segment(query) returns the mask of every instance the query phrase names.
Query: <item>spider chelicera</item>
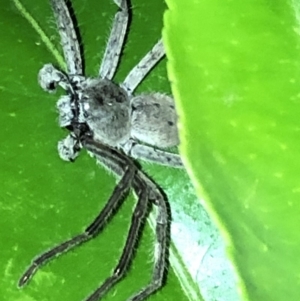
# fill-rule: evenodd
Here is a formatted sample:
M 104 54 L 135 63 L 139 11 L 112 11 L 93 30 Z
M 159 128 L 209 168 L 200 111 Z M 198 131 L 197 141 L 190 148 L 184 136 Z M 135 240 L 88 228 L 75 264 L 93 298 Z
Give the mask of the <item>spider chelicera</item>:
M 67 95 L 60 97 L 57 103 L 57 107 L 59 114 L 59 125 L 69 130 L 69 135 L 58 143 L 58 151 L 61 158 L 67 161 L 74 161 L 82 148 L 87 150 L 96 160 L 116 174 L 120 179 L 107 203 L 99 214 L 84 232 L 66 241 L 43 253 L 34 259 L 19 281 L 19 287 L 25 285 L 40 267 L 45 263 L 98 235 L 111 215 L 121 203 L 125 194 L 132 188 L 138 200 L 132 216 L 132 220 L 124 248 L 118 263 L 111 276 L 106 279 L 86 300 L 91 301 L 98 300 L 124 276 L 132 260 L 139 231 L 147 216 L 147 210 L 150 203 L 157 207 L 156 224 L 156 249 L 153 276 L 149 284 L 127 300 L 142 301 L 162 286 L 166 265 L 169 230 L 169 216 L 166 200 L 160 189 L 156 185 L 136 164 L 134 159 L 142 159 L 173 167 L 182 168 L 182 162 L 179 156 L 161 149 L 179 145 L 177 126 L 177 116 L 172 98 L 159 92 L 134 96 L 133 92 L 146 75 L 164 55 L 164 49 L 161 39 L 130 72 L 121 84 L 115 84 L 112 79 L 116 71 L 123 45 L 128 23 L 128 8 L 126 0 L 114 0 L 120 9 L 116 14 L 98 77 L 92 78 L 83 76 L 82 60 L 78 41 L 67 3 L 63 0 L 51 0 L 51 4 L 55 17 L 67 66 L 67 73 L 62 72 L 50 64 L 46 64 L 39 72 L 39 83 L 43 89 L 49 92 L 55 92 L 58 85 L 67 91 Z

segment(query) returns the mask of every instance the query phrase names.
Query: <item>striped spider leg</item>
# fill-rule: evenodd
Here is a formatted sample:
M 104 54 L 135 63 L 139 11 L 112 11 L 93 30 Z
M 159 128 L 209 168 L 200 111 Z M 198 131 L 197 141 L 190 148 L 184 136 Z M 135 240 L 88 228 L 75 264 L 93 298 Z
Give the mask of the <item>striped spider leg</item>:
M 57 258 L 57 256 L 63 254 L 97 236 L 103 229 L 107 221 L 115 210 L 121 205 L 124 196 L 132 186 L 138 201 L 132 215 L 132 220 L 125 244 L 120 259 L 111 276 L 106 279 L 85 301 L 94 301 L 98 300 L 108 292 L 118 281 L 124 277 L 132 261 L 133 256 L 140 229 L 147 217 L 147 213 L 149 202 L 157 207 L 156 228 L 156 253 L 152 279 L 148 285 L 129 299 L 127 301 L 142 301 L 162 286 L 165 271 L 169 232 L 169 218 L 168 207 L 165 198 L 156 185 L 147 175 L 137 168 L 132 159 L 115 149 L 100 143 L 96 142 L 88 135 L 84 134 L 80 139 L 75 142 L 85 149 L 100 163 L 115 173 L 120 179 L 108 201 L 100 213 L 86 229 L 80 234 L 48 250 L 35 258 L 29 267 L 22 276 L 19 282 L 19 286 L 25 285 L 33 276 L 40 267 L 50 260 Z

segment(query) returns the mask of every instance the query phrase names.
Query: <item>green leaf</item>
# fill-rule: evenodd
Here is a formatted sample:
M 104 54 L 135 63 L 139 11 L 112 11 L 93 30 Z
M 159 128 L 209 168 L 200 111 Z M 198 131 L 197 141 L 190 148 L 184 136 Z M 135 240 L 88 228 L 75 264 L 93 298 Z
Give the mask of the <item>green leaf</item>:
M 178 103 L 181 120 L 181 151 L 199 196 L 204 198 L 206 208 L 216 221 L 227 243 L 229 255 L 239 276 L 240 286 L 244 299 L 269 301 L 300 300 L 300 252 L 299 235 L 300 217 L 299 178 L 300 128 L 299 124 L 300 100 L 299 4 L 295 1 L 192 1 L 168 0 L 169 11 L 165 15 L 164 40 L 169 61 L 168 68 L 173 94 Z
M 18 279 L 34 257 L 42 252 L 80 232 L 90 223 L 105 203 L 115 185 L 114 177 L 95 164 L 94 160 L 83 153 L 74 164 L 69 164 L 59 159 L 56 147 L 58 141 L 66 136 L 66 132 L 58 127 L 55 106 L 58 95 L 49 95 L 41 90 L 37 83 L 37 72 L 46 63 L 61 64 L 59 39 L 52 13 L 48 1 L 26 0 L 11 2 L 0 11 L 1 44 L 0 53 L 1 60 L 0 71 L 1 76 L 0 93 L 0 126 L 1 150 L 0 163 L 2 191 L 0 199 L 0 240 L 2 244 L 0 260 L 1 298 L 8 301 L 59 300 L 82 300 L 94 290 L 111 272 L 117 261 L 123 246 L 130 220 L 134 198 L 129 198 L 116 216 L 96 239 L 73 251 L 52 261 L 39 270 L 30 283 L 20 291 L 17 287 Z M 96 75 L 117 6 L 111 1 L 88 0 L 90 1 L 74 1 L 74 11 L 77 17 L 84 50 L 87 75 Z M 165 6 L 162 1 L 136 1 L 132 2 L 133 14 L 126 46 L 116 80 L 121 81 L 130 70 L 161 36 L 162 16 Z M 198 203 L 186 174 L 182 171 L 143 164 L 145 169 L 166 192 L 174 209 L 173 220 L 178 215 L 184 221 L 192 206 L 197 207 Z M 146 225 L 135 259 L 127 277 L 110 292 L 104 300 L 112 299 L 123 301 L 149 281 L 153 262 L 154 236 L 149 226 Z M 148 300 L 202 300 L 195 279 L 186 266 L 186 259 L 176 249 L 172 242 L 170 253 L 171 266 L 166 286 Z M 139 88 L 139 92 L 159 91 L 170 93 L 164 60 L 151 73 Z M 185 241 L 181 248 L 190 249 L 189 241 Z M 209 224 L 205 235 L 209 237 Z

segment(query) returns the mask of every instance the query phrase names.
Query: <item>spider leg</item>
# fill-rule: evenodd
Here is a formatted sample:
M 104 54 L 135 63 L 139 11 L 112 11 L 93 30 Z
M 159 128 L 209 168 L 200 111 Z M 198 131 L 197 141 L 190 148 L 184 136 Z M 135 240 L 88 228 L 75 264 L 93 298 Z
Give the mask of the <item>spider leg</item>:
M 106 279 L 104 283 L 89 296 L 85 301 L 95 301 L 99 299 L 123 277 L 128 269 L 134 254 L 133 252 L 136 244 L 139 230 L 143 222 L 146 218 L 148 204 L 150 200 L 158 208 L 158 212 L 156 220 L 156 237 L 157 239 L 155 257 L 155 261 L 152 278 L 151 282 L 139 292 L 126 301 L 141 301 L 149 296 L 163 285 L 163 280 L 166 269 L 166 264 L 168 248 L 168 239 L 170 235 L 169 219 L 169 215 L 167 203 L 164 197 L 155 184 L 146 174 L 139 170 L 138 170 L 132 182 L 133 189 L 138 197 L 138 202 L 133 213 L 132 222 L 123 252 L 117 266 L 114 270 L 112 276 Z M 90 149 L 97 160 L 103 161 L 103 157 L 98 156 L 92 149 Z M 112 169 L 118 174 L 120 171 L 113 166 Z
M 161 59 L 165 54 L 164 48 L 163 45 L 162 40 L 159 40 L 155 45 L 141 60 L 129 73 L 121 85 L 125 90 L 132 94 L 136 88 L 144 78 L 147 74 Z
M 99 72 L 99 77 L 104 78 L 111 80 L 115 73 L 119 60 L 125 36 L 128 23 L 128 9 L 126 0 L 113 0 L 119 6 L 120 10 L 116 14 L 114 20 L 113 25 L 106 48 Z
M 148 206 L 148 190 L 146 184 L 138 177 L 136 175 L 133 181 L 135 189 L 136 195 L 137 193 L 138 201 L 133 213 L 131 224 L 127 237 L 124 249 L 118 263 L 113 272 L 111 276 L 105 280 L 103 284 L 90 295 L 85 301 L 95 301 L 102 297 L 109 290 L 119 281 L 124 277 L 132 261 L 134 255 L 134 251 L 141 226 L 142 226 L 146 218 Z
M 117 166 L 119 171 L 124 171 L 121 179 L 115 188 L 111 196 L 105 206 L 100 213 L 90 225 L 86 229 L 84 232 L 66 241 L 43 253 L 33 260 L 31 264 L 20 279 L 18 284 L 20 288 L 25 285 L 32 277 L 40 267 L 50 260 L 55 258 L 59 255 L 70 250 L 75 247 L 89 240 L 97 235 L 102 229 L 116 207 L 117 208 L 121 204 L 123 195 L 129 190 L 133 179 L 136 172 L 136 168 L 132 161 L 128 158 L 115 150 L 100 144 L 94 145 L 88 141 L 83 141 L 83 146 L 89 148 L 99 156 L 104 157 L 113 162 Z
M 61 44 L 63 49 L 64 55 L 66 61 L 68 74 L 75 75 L 79 75 L 83 74 L 82 62 L 79 45 L 74 26 L 69 10 L 66 4 L 65 0 L 51 0 L 51 4 L 55 17 L 61 40 Z
M 132 140 L 130 140 L 127 145 L 123 146 L 123 149 L 125 153 L 132 157 L 136 159 L 140 159 L 152 162 L 171 167 L 178 168 L 184 168 L 183 162 L 182 161 L 180 155 L 168 152 L 163 150 L 157 149 L 156 148 L 149 145 L 147 145 L 141 144 Z
M 138 174 L 144 181 L 147 185 L 150 190 L 150 199 L 157 208 L 158 212 L 156 220 L 156 237 L 155 260 L 152 278 L 149 284 L 145 287 L 139 292 L 126 301 L 140 301 L 144 300 L 149 296 L 160 288 L 163 284 L 163 279 L 166 272 L 167 264 L 168 247 L 169 245 L 168 238 L 170 237 L 169 216 L 168 207 L 165 198 L 156 186 L 154 182 L 145 174 L 140 171 L 139 170 Z

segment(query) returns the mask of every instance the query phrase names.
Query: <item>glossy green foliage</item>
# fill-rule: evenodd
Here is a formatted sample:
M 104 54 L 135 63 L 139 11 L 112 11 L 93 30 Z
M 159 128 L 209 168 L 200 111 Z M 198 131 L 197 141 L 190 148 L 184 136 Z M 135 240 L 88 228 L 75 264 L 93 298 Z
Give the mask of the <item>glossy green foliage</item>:
M 63 162 L 57 155 L 56 143 L 68 133 L 58 127 L 55 106 L 58 95 L 49 95 L 41 90 L 37 82 L 37 71 L 46 63 L 58 64 L 56 59 L 45 45 L 41 37 L 21 14 L 12 1 L 7 1 L 7 5 L 0 9 L 0 29 L 1 33 L 0 64 L 1 83 L 0 88 L 0 135 L 1 141 L 0 156 L 1 184 L 0 207 L 0 239 L 1 243 L 0 260 L 0 299 L 8 301 L 25 301 L 82 300 L 110 274 L 117 261 L 122 249 L 130 221 L 134 197 L 129 197 L 117 215 L 98 238 L 44 266 L 27 286 L 20 291 L 17 287 L 17 281 L 34 256 L 60 242 L 82 231 L 93 219 L 103 206 L 115 185 L 114 177 L 95 164 L 94 160 L 83 153 L 74 164 Z M 112 1 L 84 0 L 86 1 L 73 0 L 73 4 L 81 34 L 81 42 L 84 49 L 86 72 L 90 75 L 96 75 L 117 7 Z M 126 46 L 122 57 L 122 61 L 116 78 L 119 82 L 161 36 L 162 15 L 166 5 L 161 1 L 132 1 L 133 14 Z M 103 300 L 123 301 L 149 281 L 152 267 L 154 239 L 153 233 L 147 223 L 135 259 L 127 278 L 119 284 Z M 61 52 L 58 35 L 52 13 L 48 1 L 25 0 L 21 2 L 49 39 L 57 51 Z M 178 191 L 186 177 L 181 171 L 172 171 L 161 167 L 151 166 L 146 169 L 161 186 L 172 191 L 172 187 L 167 186 L 170 182 Z M 169 85 L 163 60 L 139 88 L 139 92 L 159 91 L 170 93 Z M 180 287 L 178 280 L 170 267 L 167 286 L 148 300 L 187 300 Z M 178 200 L 183 199 L 184 191 L 177 193 Z
M 209 212 L 214 217 L 227 241 L 229 255 L 240 277 L 240 287 L 244 298 L 253 301 L 267 301 L 300 300 L 300 246 L 299 239 L 300 217 L 300 188 L 299 183 L 300 159 L 300 84 L 299 3 L 289 0 L 266 1 L 174 0 L 167 0 L 170 10 L 165 16 L 164 40 L 169 61 L 168 68 L 173 94 L 178 102 L 181 119 L 181 149 L 199 196 L 203 197 Z

